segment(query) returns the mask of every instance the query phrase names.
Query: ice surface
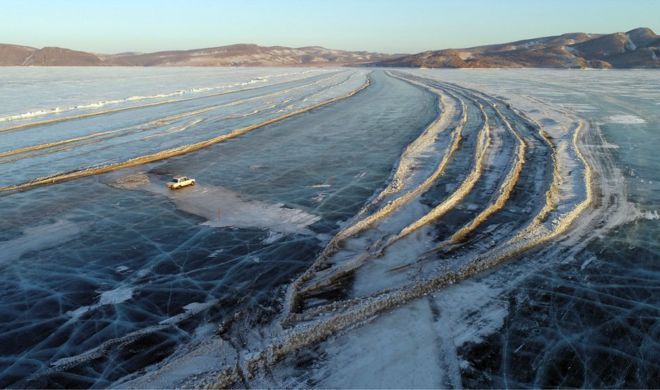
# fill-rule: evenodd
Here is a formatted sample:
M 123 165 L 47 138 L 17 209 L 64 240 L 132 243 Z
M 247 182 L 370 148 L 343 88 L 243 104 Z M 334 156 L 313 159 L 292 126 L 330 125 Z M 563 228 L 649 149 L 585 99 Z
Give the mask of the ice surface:
M 73 111 L 86 111 L 111 106 L 120 106 L 128 103 L 208 94 L 214 92 L 232 90 L 248 86 L 254 86 L 294 79 L 315 73 L 320 74 L 326 71 L 322 69 L 309 69 L 304 71 L 282 68 L 268 70 L 265 77 L 262 70 L 254 69 L 213 69 L 197 71 L 192 81 L 196 86 L 191 86 L 190 72 L 179 69 L 160 70 L 156 73 L 142 70 L 132 71 L 121 70 L 87 69 L 79 70 L 82 77 L 91 77 L 95 80 L 89 83 L 71 78 L 71 71 L 65 68 L 45 70 L 33 69 L 29 71 L 19 68 L 9 68 L 3 74 L 3 81 L 2 97 L 8 97 L 13 95 L 14 99 L 8 99 L 0 112 L 0 122 L 7 122 Z M 123 88 L 116 88 L 117 73 L 121 75 L 122 80 L 131 87 L 127 94 L 135 94 L 130 96 L 122 96 Z M 45 95 L 43 87 L 50 84 L 56 88 L 47 88 L 51 93 Z M 163 90 L 163 85 L 167 85 L 170 90 Z M 182 72 L 188 77 L 181 77 Z M 23 99 L 15 99 L 19 95 Z M 17 79 L 22 81 L 16 84 Z
M 658 212 L 658 80 L 654 72 L 593 72 L 534 70 L 287 70 L 192 71 L 183 83 L 177 70 L 161 70 L 148 82 L 137 69 L 135 88 L 104 94 L 106 70 L 98 70 L 98 84 L 72 100 L 44 95 L 41 104 L 6 106 L 3 116 L 111 100 L 189 91 L 177 96 L 150 98 L 2 122 L 35 125 L 0 132 L 5 185 L 30 180 L 44 174 L 98 166 L 207 139 L 355 91 L 369 76 L 370 86 L 351 97 L 194 151 L 101 175 L 81 178 L 0 196 L 1 299 L 0 304 L 0 385 L 22 387 L 198 387 L 203 385 L 269 387 L 657 387 L 658 345 L 654 338 L 658 315 Z M 167 190 L 164 183 L 176 174 L 195 177 L 198 185 L 177 191 Z M 47 89 L 55 95 L 85 88 L 67 80 L 61 90 Z M 26 76 L 27 85 L 45 76 L 37 72 Z M 168 92 L 161 87 L 168 78 L 176 78 Z M 0 97 L 17 87 L 2 84 Z M 99 113 L 73 120 L 75 113 Z
M 386 180 L 403 147 L 417 136 L 435 116 L 434 98 L 409 84 L 389 78 L 381 72 L 371 75 L 372 86 L 347 101 L 326 106 L 193 153 L 104 175 L 98 175 L 0 196 L 0 245 L 20 243 L 21 237 L 30 236 L 21 252 L 21 261 L 3 261 L 1 313 L 9 320 L 1 323 L 0 385 L 43 387 L 102 387 L 188 349 L 188 343 L 204 342 L 219 324 L 243 312 L 262 313 L 265 322 L 278 298 L 277 292 L 308 264 L 338 224 L 350 218 Z M 288 84 L 240 93 L 171 104 L 167 110 L 148 108 L 46 125 L 54 142 L 106 131 L 117 132 L 55 145 L 45 145 L 34 127 L 0 133 L 5 151 L 13 145 L 44 147 L 3 155 L 2 162 L 21 174 L 4 176 L 9 183 L 36 176 L 35 172 L 79 167 L 107 156 L 120 160 L 194 137 L 205 138 L 226 130 L 226 126 L 245 126 L 272 115 L 341 96 L 364 85 L 366 70 L 330 70 L 308 74 L 305 68 Z M 79 229 L 77 235 L 64 235 L 69 225 L 62 224 L 60 241 L 39 246 L 39 235 L 30 235 L 30 227 L 53 224 L 45 221 L 68 221 Z M 197 178 L 198 186 L 177 191 L 166 190 L 165 181 L 180 173 Z M 222 109 L 200 112 L 199 103 L 226 106 L 231 112 Z M 180 132 L 170 132 L 196 122 L 201 116 L 207 119 Z M 280 104 L 259 114 L 243 116 L 276 104 Z M 151 123 L 146 127 L 131 128 L 134 123 Z M 202 359 L 208 368 L 214 360 Z M 90 126 L 70 126 L 88 121 Z M 373 139 L 388 139 L 384 144 Z

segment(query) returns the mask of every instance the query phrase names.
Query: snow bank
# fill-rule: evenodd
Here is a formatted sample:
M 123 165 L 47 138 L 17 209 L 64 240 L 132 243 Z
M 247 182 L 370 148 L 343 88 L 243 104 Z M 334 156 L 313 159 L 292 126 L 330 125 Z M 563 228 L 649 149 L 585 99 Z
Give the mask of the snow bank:
M 622 114 L 617 115 L 613 115 L 606 118 L 606 123 L 625 124 L 642 124 L 647 122 L 642 118 L 632 115 Z

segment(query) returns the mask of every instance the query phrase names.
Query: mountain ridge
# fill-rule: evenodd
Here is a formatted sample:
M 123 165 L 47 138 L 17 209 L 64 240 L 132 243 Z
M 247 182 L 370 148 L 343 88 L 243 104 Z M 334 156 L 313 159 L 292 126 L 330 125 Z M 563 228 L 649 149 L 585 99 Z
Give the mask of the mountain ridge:
M 126 52 L 117 54 L 98 54 L 57 47 L 46 47 L 39 49 L 33 47 L 9 44 L 0 44 L 0 66 L 329 66 L 358 65 L 402 56 L 364 51 L 350 51 L 329 49 L 318 46 L 310 46 L 295 48 L 280 46 L 261 46 L 254 44 L 240 44 L 185 50 L 170 50 L 147 53 Z
M 598 68 L 660 68 L 660 37 L 648 28 L 637 28 L 624 33 L 620 32 L 608 34 L 568 33 L 561 35 L 535 38 L 500 44 L 485 45 L 462 49 L 431 50 L 407 56 L 376 62 L 372 66 L 446 68 Z
M 411 55 L 329 49 L 319 46 L 307 46 L 296 48 L 281 46 L 261 46 L 254 44 L 237 44 L 186 50 L 170 50 L 147 53 L 127 52 L 116 54 L 98 54 L 57 47 L 36 48 L 22 45 L 0 44 L 0 66 L 371 66 L 394 67 L 461 68 L 621 68 L 660 68 L 660 38 L 651 28 L 637 28 L 626 32 L 618 32 L 610 34 L 570 33 L 553 36 L 534 38 L 505 43 L 427 51 Z

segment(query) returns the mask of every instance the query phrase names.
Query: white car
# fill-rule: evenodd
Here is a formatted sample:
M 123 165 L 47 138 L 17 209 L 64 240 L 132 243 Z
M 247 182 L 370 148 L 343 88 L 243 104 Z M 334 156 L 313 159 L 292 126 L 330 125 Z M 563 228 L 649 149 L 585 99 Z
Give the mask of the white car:
M 167 187 L 172 190 L 174 190 L 189 186 L 193 186 L 196 182 L 195 179 L 189 178 L 185 176 L 176 176 L 178 177 L 174 177 L 171 181 L 167 183 Z

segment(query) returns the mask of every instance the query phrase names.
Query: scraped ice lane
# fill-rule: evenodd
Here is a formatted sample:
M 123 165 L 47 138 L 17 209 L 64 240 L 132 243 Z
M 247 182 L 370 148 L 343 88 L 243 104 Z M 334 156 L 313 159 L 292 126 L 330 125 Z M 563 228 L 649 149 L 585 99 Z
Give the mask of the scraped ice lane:
M 261 313 L 261 323 L 271 316 L 277 289 L 306 267 L 338 224 L 350 218 L 385 181 L 404 146 L 417 136 L 436 115 L 435 98 L 419 88 L 376 72 L 371 75 L 371 86 L 351 98 L 266 127 L 223 144 L 160 162 L 96 177 L 89 177 L 0 197 L 0 246 L 13 247 L 12 258 L 2 262 L 0 297 L 0 385 L 5 386 L 108 386 L 112 381 L 167 357 L 187 342 L 208 338 L 215 328 L 212 324 L 231 318 L 237 309 Z M 199 184 L 188 195 L 161 190 L 165 180 L 178 173 L 195 177 Z M 36 240 L 35 233 L 57 230 L 50 240 Z
M 548 148 L 539 132 L 543 130 L 498 102 L 459 87 L 435 83 L 430 80 L 414 79 L 417 83 L 428 84 L 437 94 L 450 93 L 463 104 L 467 119 L 460 131 L 459 145 L 453 153 L 443 155 L 450 158 L 441 175 L 432 179 L 432 185 L 427 187 L 414 181 L 410 182 L 415 190 L 420 190 L 420 197 L 387 213 L 381 212 L 405 197 L 392 201 L 372 214 L 381 216 L 363 232 L 348 240 L 326 260 L 322 258 L 316 272 L 292 290 L 293 311 L 327 304 L 332 307 L 337 293 L 355 298 L 367 298 L 380 292 L 402 287 L 420 278 L 422 274 L 418 268 L 426 266 L 456 269 L 463 263 L 463 255 L 471 256 L 497 245 L 497 241 L 524 227 L 530 212 L 539 212 L 545 205 L 545 194 L 550 185 L 553 167 Z M 474 222 L 474 227 L 464 233 L 467 243 L 447 241 L 468 222 Z M 460 243 L 462 251 L 449 255 L 429 256 L 429 251 L 447 247 L 455 251 Z M 415 174 L 425 171 L 424 164 L 439 164 L 417 158 Z M 527 152 L 513 158 L 515 144 L 523 142 Z M 502 203 L 490 213 L 482 212 L 490 201 Z M 500 224 L 509 227 L 497 231 L 498 239 L 489 238 Z M 442 143 L 442 138 L 449 138 L 448 134 L 435 138 L 434 143 Z M 519 183 L 521 169 L 526 179 Z M 426 275 L 444 271 L 426 270 Z M 496 192 L 501 192 L 496 200 L 490 200 Z M 359 226 L 362 222 L 358 219 L 354 226 Z M 520 139 L 514 142 L 514 134 Z M 502 186 L 511 188 L 505 191 Z
M 177 102 L 176 107 L 160 108 L 159 116 L 146 116 L 142 113 L 132 112 L 122 113 L 131 121 L 123 123 L 112 114 L 66 123 L 43 126 L 35 130 L 35 134 L 50 133 L 54 127 L 63 126 L 70 137 L 50 143 L 27 146 L 24 153 L 0 155 L 0 163 L 7 173 L 1 180 L 1 184 L 8 184 L 7 177 L 25 181 L 58 173 L 110 164 L 171 148 L 192 144 L 253 124 L 265 121 L 346 93 L 359 87 L 364 81 L 364 72 L 342 72 L 342 73 L 301 82 L 294 86 L 280 87 L 273 92 L 264 91 L 252 92 L 253 96 L 246 98 L 222 96 L 227 101 L 217 104 L 201 104 L 200 100 L 180 114 Z M 0 139 L 18 140 L 31 143 L 24 133 L 30 130 L 23 130 L 15 133 L 0 134 Z M 81 129 L 87 130 L 94 129 L 94 133 L 81 135 L 76 133 Z M 141 122 L 135 122 L 138 117 L 142 117 Z
M 3 73 L 0 96 L 5 102 L 0 110 L 0 128 L 27 128 L 20 126 L 38 124 L 45 121 L 65 119 L 80 116 L 87 116 L 110 111 L 136 108 L 164 103 L 179 102 L 262 88 L 336 71 L 335 69 L 297 69 L 277 68 L 262 70 L 243 68 L 228 69 L 224 68 L 194 69 L 171 68 L 155 71 L 147 70 L 88 68 L 84 69 L 62 67 L 46 69 L 31 69 L 7 67 Z

